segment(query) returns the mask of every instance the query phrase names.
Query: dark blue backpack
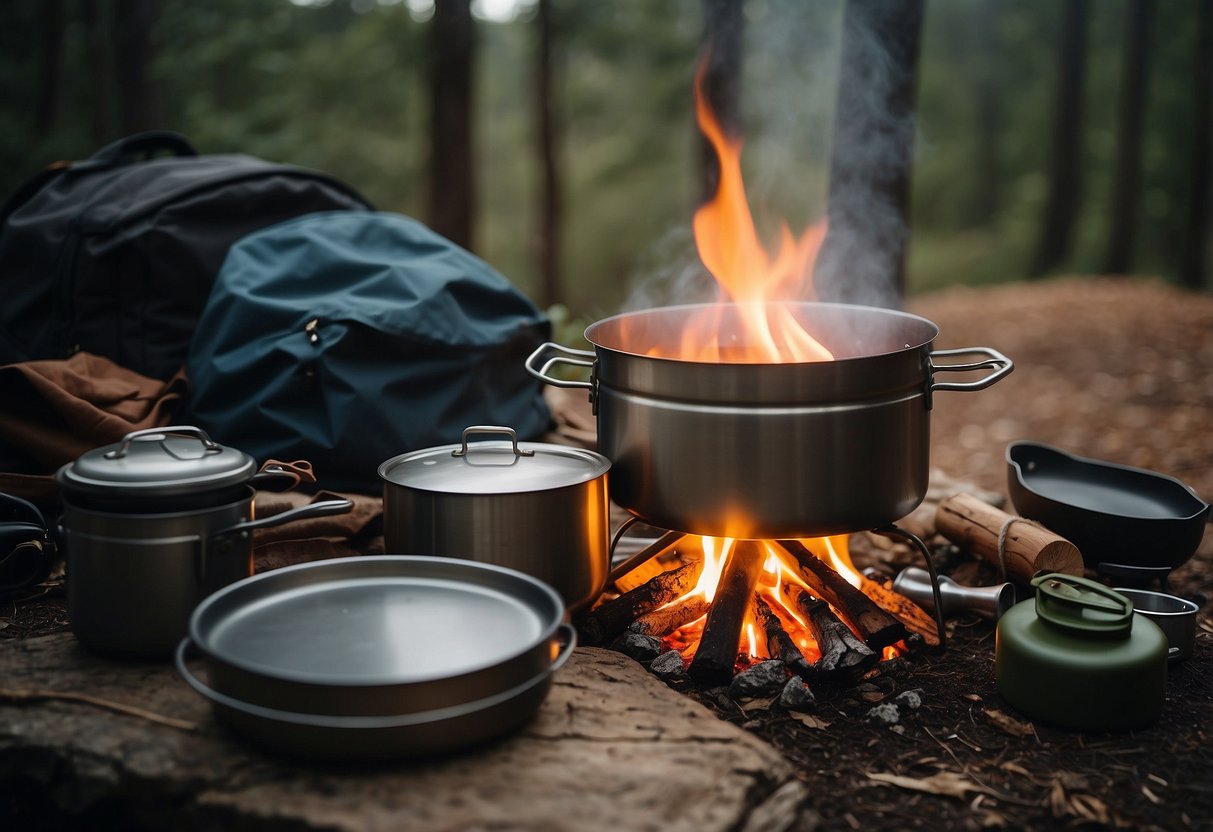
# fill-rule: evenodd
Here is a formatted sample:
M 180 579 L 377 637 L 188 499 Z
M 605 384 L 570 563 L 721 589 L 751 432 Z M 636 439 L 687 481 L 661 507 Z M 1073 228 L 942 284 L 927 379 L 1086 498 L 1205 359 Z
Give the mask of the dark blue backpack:
M 411 219 L 385 212 L 329 212 L 298 218 L 252 234 L 234 245 L 221 269 L 198 324 L 186 366 L 193 390 L 188 417 L 218 440 L 259 458 L 306 459 L 315 465 L 322 487 L 378 494 L 380 462 L 405 451 L 458 441 L 464 427 L 486 423 L 512 426 L 522 438 L 535 438 L 547 429 L 550 418 L 538 384 L 524 369 L 525 356 L 549 337 L 550 324 L 526 297 L 483 261 Z

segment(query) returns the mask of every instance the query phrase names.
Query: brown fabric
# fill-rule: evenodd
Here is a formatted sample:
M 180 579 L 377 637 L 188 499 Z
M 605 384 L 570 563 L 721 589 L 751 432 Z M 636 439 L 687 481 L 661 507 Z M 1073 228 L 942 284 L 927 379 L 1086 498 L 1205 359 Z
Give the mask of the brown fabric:
M 40 502 L 53 498 L 58 493 L 51 475 L 62 465 L 99 446 L 116 442 L 132 430 L 169 425 L 188 388 L 184 368 L 167 381 L 148 378 L 122 367 L 105 358 L 81 352 L 65 360 L 42 360 L 0 366 L 0 472 L 0 490 Z
M 0 367 L 0 437 L 39 464 L 43 470 L 25 473 L 49 473 L 89 450 L 117 441 L 130 431 L 169 424 L 175 408 L 188 389 L 183 369 L 166 382 L 145 377 L 101 357 L 81 352 L 65 360 L 32 361 Z
M 380 498 L 359 494 L 336 494 L 325 491 L 310 495 L 294 492 L 271 492 L 258 490 L 254 499 L 256 517 L 267 517 L 313 502 L 342 497 L 352 501 L 355 505 L 349 513 L 292 521 L 279 526 L 254 530 L 255 571 L 261 572 L 287 565 L 327 558 L 383 553 L 381 522 L 383 504 Z

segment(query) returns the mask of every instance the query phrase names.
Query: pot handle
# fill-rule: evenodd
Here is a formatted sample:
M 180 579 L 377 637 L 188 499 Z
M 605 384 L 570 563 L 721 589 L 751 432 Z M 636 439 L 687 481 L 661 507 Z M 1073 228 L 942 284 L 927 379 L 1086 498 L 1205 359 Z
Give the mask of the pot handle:
M 515 458 L 535 455 L 535 451 L 520 449 L 516 431 L 512 428 L 504 426 L 478 425 L 465 428 L 462 433 L 462 448 L 451 451 L 451 456 L 456 458 L 467 457 L 469 453 L 469 436 L 474 434 L 505 435 L 511 440 L 513 453 Z
M 999 352 L 989 347 L 973 347 L 932 351 L 929 355 L 929 369 L 932 376 L 937 372 L 964 372 L 988 369 L 994 369 L 992 373 L 978 380 L 969 382 L 937 382 L 932 378 L 929 391 L 973 391 L 985 389 L 1013 371 L 1014 365 L 1011 360 Z M 977 354 L 987 356 L 984 360 L 974 362 L 954 364 L 936 364 L 936 358 L 948 356 L 972 355 Z
M 573 349 L 551 342 L 546 342 L 529 355 L 525 362 L 525 368 L 529 374 L 547 384 L 557 387 L 593 390 L 594 386 L 593 381 L 582 381 L 559 379 L 547 374 L 550 368 L 560 364 L 566 364 L 581 367 L 594 368 L 596 361 L 594 352 Z M 540 365 L 540 361 L 546 352 L 557 353 Z
M 312 503 L 262 518 L 243 522 L 217 532 L 214 537 L 218 538 L 233 534 L 248 532 L 256 529 L 276 526 L 299 519 L 342 514 L 349 512 L 355 504 L 349 499 L 341 498 Z

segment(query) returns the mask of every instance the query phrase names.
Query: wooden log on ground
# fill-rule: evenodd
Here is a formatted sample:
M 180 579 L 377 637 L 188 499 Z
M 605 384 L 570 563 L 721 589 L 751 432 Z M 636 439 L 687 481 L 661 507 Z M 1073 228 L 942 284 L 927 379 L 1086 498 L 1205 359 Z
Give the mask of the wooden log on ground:
M 883 609 L 891 614 L 903 623 L 908 630 L 921 636 L 926 644 L 932 647 L 938 647 L 940 643 L 938 629 L 934 618 L 911 600 L 905 596 L 871 580 L 865 579 L 862 584 L 862 590 Z
M 868 646 L 876 650 L 896 643 L 906 637 L 908 631 L 904 625 L 817 557 L 797 540 L 782 540 L 778 543 L 800 563 L 802 576 L 815 593 L 830 603 L 850 624 Z
M 951 541 L 973 552 L 983 560 L 1001 567 L 998 541 L 1005 528 L 1004 554 L 1007 579 L 1026 585 L 1038 571 L 1056 571 L 1078 576 L 1083 575 L 1083 560 L 1079 549 L 1071 542 L 1022 518 L 1011 522 L 1015 517 L 970 495 L 957 493 L 940 503 L 936 515 L 936 529 Z
M 708 612 L 709 605 L 703 594 L 697 594 L 642 615 L 627 627 L 628 631 L 660 638 L 673 631 L 700 618 Z
M 680 567 L 657 575 L 642 585 L 598 606 L 586 615 L 577 625 L 584 644 L 593 645 L 603 644 L 621 633 L 637 618 L 669 603 L 692 589 L 697 582 L 703 569 L 703 561 L 693 561 Z
M 827 602 L 815 597 L 798 585 L 785 582 L 784 591 L 790 602 L 804 614 L 820 650 L 821 658 L 810 666 L 810 674 L 815 677 L 825 677 L 843 675 L 850 677 L 860 675 L 876 664 L 879 658 L 875 651 L 858 638 L 849 626 L 836 616 Z
M 688 675 L 701 684 L 724 684 L 731 680 L 736 662 L 742 627 L 765 557 L 756 541 L 737 541 L 724 566 L 695 655 L 688 669 Z
M 753 609 L 756 622 L 765 634 L 767 651 L 770 657 L 784 662 L 788 669 L 803 679 L 808 679 L 812 674 L 809 662 L 784 628 L 782 623 L 766 601 L 756 593 L 753 597 Z

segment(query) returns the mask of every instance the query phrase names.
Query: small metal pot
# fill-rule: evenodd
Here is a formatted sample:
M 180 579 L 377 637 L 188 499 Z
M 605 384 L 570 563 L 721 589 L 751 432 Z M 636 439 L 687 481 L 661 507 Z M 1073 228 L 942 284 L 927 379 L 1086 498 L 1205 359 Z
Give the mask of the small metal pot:
M 929 466 L 929 417 L 934 392 L 983 390 L 1012 371 L 1013 362 L 990 347 L 934 351 L 937 326 L 924 318 L 890 310 L 852 305 L 804 302 L 773 305 L 769 313 L 792 317 L 830 350 L 836 360 L 792 363 L 730 363 L 656 357 L 678 353 L 681 339 L 702 312 L 718 314 L 721 345 L 748 344 L 743 307 L 724 304 L 669 307 L 619 315 L 591 325 L 584 336 L 596 349 L 591 353 L 545 343 L 526 360 L 527 371 L 550 385 L 588 389 L 597 417 L 599 450 L 612 461 L 611 499 L 652 526 L 686 532 L 740 538 L 817 536 L 884 526 L 909 513 L 926 495 Z M 559 363 L 592 368 L 589 382 L 571 381 L 547 375 Z M 989 371 L 976 381 L 938 382 L 935 373 Z M 980 360 L 943 365 L 941 358 L 972 354 Z
M 568 608 L 575 611 L 592 603 L 603 590 L 609 569 L 608 459 L 594 452 L 559 445 L 518 442 L 515 432 L 508 427 L 474 426 L 464 430 L 462 443 L 405 453 L 384 462 L 377 471 L 384 482 L 384 541 L 388 552 L 465 558 L 512 568 L 547 582 L 560 594 Z M 509 441 L 468 442 L 471 435 L 507 436 Z
M 132 432 L 119 443 L 91 451 L 60 469 L 56 476 L 65 493 L 59 532 L 66 558 L 69 621 L 77 638 L 88 647 L 107 654 L 136 657 L 167 657 L 184 634 L 194 606 L 212 591 L 252 574 L 252 530 L 300 519 L 348 512 L 353 504 L 345 499 L 319 502 L 258 520 L 254 518 L 254 482 L 260 482 L 254 461 L 242 452 L 216 444 L 199 428 L 183 426 Z M 290 476 L 286 471 L 272 471 L 270 477 Z
M 1173 663 L 1190 658 L 1194 647 L 1196 624 L 1199 607 L 1195 602 L 1170 594 L 1142 589 L 1116 587 L 1114 591 L 1128 597 L 1133 604 L 1135 612 L 1155 622 L 1168 639 L 1168 660 Z

